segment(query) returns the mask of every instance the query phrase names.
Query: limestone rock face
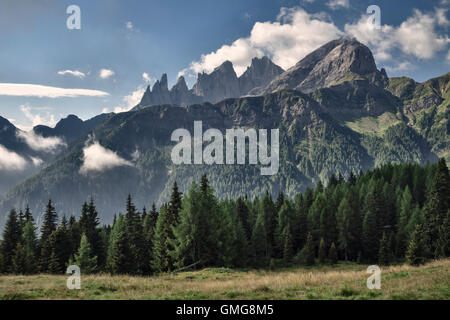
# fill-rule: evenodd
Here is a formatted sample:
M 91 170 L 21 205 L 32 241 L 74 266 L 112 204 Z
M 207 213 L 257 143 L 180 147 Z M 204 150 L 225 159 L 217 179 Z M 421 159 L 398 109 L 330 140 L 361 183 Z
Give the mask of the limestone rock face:
M 268 57 L 265 56 L 261 58 L 253 58 L 251 64 L 243 74 L 239 77 L 239 81 L 240 91 L 241 96 L 245 96 L 253 89 L 261 87 L 265 87 L 271 81 L 285 71 L 280 67 L 272 62 Z
M 199 73 L 197 81 L 193 88 L 194 94 L 203 97 L 205 101 L 214 103 L 227 98 L 236 98 L 240 96 L 239 81 L 232 64 L 230 61 L 225 61 L 224 63 L 215 69 L 211 74 Z

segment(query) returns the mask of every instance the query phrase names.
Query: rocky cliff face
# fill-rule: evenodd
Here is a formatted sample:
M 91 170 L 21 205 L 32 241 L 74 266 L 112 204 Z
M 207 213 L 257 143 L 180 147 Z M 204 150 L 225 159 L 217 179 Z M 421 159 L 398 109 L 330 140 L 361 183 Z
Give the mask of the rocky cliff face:
M 245 73 L 238 78 L 230 61 L 225 62 L 209 74 L 205 73 L 198 74 L 198 79 L 192 89 L 188 89 L 184 77 L 180 77 L 175 85 L 169 91 L 167 85 L 167 75 L 163 74 L 162 78 L 154 84 L 153 88 L 148 87 L 139 105 L 133 109 L 138 110 L 144 107 L 168 104 L 187 106 L 197 103 L 208 102 L 214 103 L 227 98 L 235 98 L 246 95 L 253 89 L 257 87 L 264 87 L 273 79 L 282 73 L 283 69 L 276 65 L 266 57 L 261 58 L 254 58 L 251 65 L 247 69 Z
M 267 86 L 270 81 L 285 71 L 280 67 L 275 64 L 268 58 L 265 56 L 262 58 L 256 58 L 252 59 L 252 63 L 247 69 L 239 78 L 239 82 L 240 92 L 241 96 L 245 96 L 253 89 Z
M 193 88 L 194 95 L 202 96 L 206 101 L 215 102 L 228 98 L 235 98 L 240 96 L 239 81 L 232 64 L 230 61 L 226 61 L 214 70 L 211 74 L 199 73 L 197 81 Z

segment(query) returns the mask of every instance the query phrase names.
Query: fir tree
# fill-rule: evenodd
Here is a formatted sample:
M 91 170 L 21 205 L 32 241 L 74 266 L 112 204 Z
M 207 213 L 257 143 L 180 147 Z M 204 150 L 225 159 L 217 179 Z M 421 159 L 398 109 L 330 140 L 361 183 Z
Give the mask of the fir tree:
M 12 261 L 12 272 L 15 274 L 24 274 L 26 271 L 25 253 L 22 244 L 18 242 L 15 250 L 14 251 L 14 255 Z
M 292 259 L 294 255 L 294 247 L 291 232 L 291 228 L 289 224 L 285 227 L 283 234 L 284 242 L 283 255 L 283 259 L 285 263 L 289 263 Z
M 384 232 L 381 240 L 380 241 L 379 251 L 378 258 L 378 264 L 381 265 L 386 266 L 390 264 L 390 260 L 391 254 L 389 238 L 386 232 Z

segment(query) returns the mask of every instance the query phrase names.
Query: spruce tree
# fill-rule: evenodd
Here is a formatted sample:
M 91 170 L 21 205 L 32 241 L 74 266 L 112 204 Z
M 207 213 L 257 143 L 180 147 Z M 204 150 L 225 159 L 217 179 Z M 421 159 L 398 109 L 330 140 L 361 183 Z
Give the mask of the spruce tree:
M 12 272 L 12 262 L 17 245 L 21 242 L 21 229 L 17 214 L 14 209 L 9 212 L 8 218 L 3 233 L 3 239 L 1 243 L 2 263 L 2 269 L 0 272 Z
M 12 272 L 15 274 L 25 274 L 26 272 L 25 255 L 24 250 L 22 244 L 18 242 L 15 250 L 14 251 L 14 255 L 12 261 Z
M 319 262 L 320 264 L 324 264 L 326 261 L 327 253 L 325 241 L 322 237 L 319 246 L 318 256 Z
M 33 223 L 31 219 L 25 223 L 23 235 L 23 246 L 25 265 L 24 269 L 24 273 L 28 274 L 32 274 L 38 271 L 37 258 L 38 242 L 36 234 L 36 228 Z
M 170 256 L 169 237 L 169 230 L 170 226 L 167 221 L 168 209 L 167 205 L 165 203 L 160 209 L 156 226 L 153 243 L 153 254 L 151 264 L 154 271 L 159 272 L 163 272 L 167 271 L 171 268 L 172 264 L 172 260 Z
M 284 241 L 283 254 L 283 259 L 285 263 L 289 263 L 292 259 L 294 255 L 294 248 L 293 241 L 291 233 L 291 228 L 289 223 L 285 228 L 283 234 Z
M 49 199 L 44 216 L 44 222 L 41 231 L 41 239 L 40 237 L 41 246 L 47 241 L 50 236 L 57 228 L 57 221 L 58 217 L 55 209 L 52 203 L 51 199 Z M 50 256 L 46 257 L 44 258 L 50 258 L 48 257 Z
M 253 256 L 254 264 L 259 267 L 266 266 L 270 258 L 269 253 L 269 244 L 268 242 L 264 216 L 263 212 L 260 212 L 256 220 L 255 226 L 254 226 L 251 240 L 253 251 Z
M 304 248 L 305 260 L 305 264 L 308 265 L 314 265 L 315 261 L 315 248 L 312 235 L 310 234 L 312 233 L 308 233 L 306 243 Z
M 250 240 L 251 236 L 251 229 L 249 221 L 249 209 L 247 205 L 244 200 L 240 197 L 237 199 L 236 208 L 238 216 L 238 217 L 243 228 L 244 229 L 247 240 Z
M 378 258 L 378 264 L 381 265 L 386 266 L 390 264 L 390 259 L 391 255 L 390 250 L 390 246 L 389 239 L 386 232 L 383 232 L 383 235 L 381 240 L 380 241 L 379 251 Z
M 429 241 L 427 238 L 427 233 L 425 227 L 422 225 L 417 225 L 416 228 L 412 234 L 410 242 L 407 249 L 406 256 L 408 263 L 412 265 L 419 265 L 425 263 L 430 255 L 429 250 Z
M 425 226 L 429 242 L 430 253 L 434 255 L 437 247 L 440 227 L 443 223 L 447 213 L 447 211 L 450 206 L 450 175 L 444 157 L 438 162 L 437 169 L 427 200 L 425 212 Z
M 80 244 L 78 252 L 75 256 L 74 264 L 78 266 L 83 274 L 89 274 L 94 273 L 97 269 L 97 257 L 93 255 L 87 236 L 84 233 L 81 238 Z

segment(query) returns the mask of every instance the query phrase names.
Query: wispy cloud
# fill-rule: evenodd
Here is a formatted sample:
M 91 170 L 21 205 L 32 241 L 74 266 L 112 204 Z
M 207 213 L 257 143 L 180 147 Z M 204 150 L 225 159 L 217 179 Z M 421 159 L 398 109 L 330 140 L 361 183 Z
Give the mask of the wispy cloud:
M 114 108 L 114 112 L 117 113 L 125 112 L 129 111 L 138 104 L 141 100 L 145 92 L 146 88 L 143 86 L 139 86 L 136 90 L 132 92 L 128 95 L 123 98 L 124 105 L 118 106 Z M 106 109 L 103 110 L 106 111 Z
M 66 146 L 66 144 L 61 138 L 57 137 L 44 137 L 37 134 L 32 130 L 27 132 L 23 131 L 17 131 L 17 137 L 22 140 L 32 149 L 36 151 L 53 152 L 59 148 L 59 147 Z
M 86 74 L 80 71 L 76 70 L 61 70 L 63 71 L 58 71 L 58 75 L 71 75 L 75 77 L 81 78 L 82 80 L 86 75 Z
M 108 96 L 109 93 L 97 90 L 81 89 L 68 89 L 42 85 L 30 84 L 4 83 L 0 83 L 0 95 L 7 96 L 25 96 L 29 97 L 50 98 L 78 97 L 80 96 L 101 97 Z
M 115 152 L 111 150 L 107 149 L 100 145 L 99 141 L 89 141 L 83 150 L 83 163 L 80 169 L 80 173 L 86 175 L 90 172 L 100 172 L 111 169 L 115 167 L 122 166 L 133 166 L 132 163 L 122 158 Z
M 143 80 L 148 84 L 152 84 L 152 83 L 156 82 L 156 79 L 150 76 L 148 73 L 144 72 L 142 75 Z
M 330 1 L 325 4 L 330 8 L 330 9 L 335 10 L 342 8 L 349 8 L 350 5 L 349 0 L 330 0 Z
M 107 69 L 101 69 L 99 72 L 99 74 L 100 78 L 105 79 L 107 79 L 115 75 L 115 72 L 113 70 Z
M 39 114 L 35 114 L 31 111 L 33 110 L 37 110 L 37 108 L 32 108 L 31 106 L 27 105 L 22 105 L 21 104 L 20 109 L 24 114 L 31 124 L 31 125 L 27 126 L 23 125 L 18 125 L 19 128 L 23 130 L 27 131 L 38 125 L 44 125 L 52 127 L 56 125 L 57 121 L 56 120 L 55 115 L 54 115 L 47 111 L 45 115 Z
M 134 27 L 132 22 L 131 21 L 127 21 L 125 25 L 127 30 L 133 31 Z
M 9 150 L 2 145 L 0 145 L 0 170 L 5 171 L 21 171 L 25 169 L 28 163 L 27 162 L 23 157 L 18 154 L 14 152 Z

